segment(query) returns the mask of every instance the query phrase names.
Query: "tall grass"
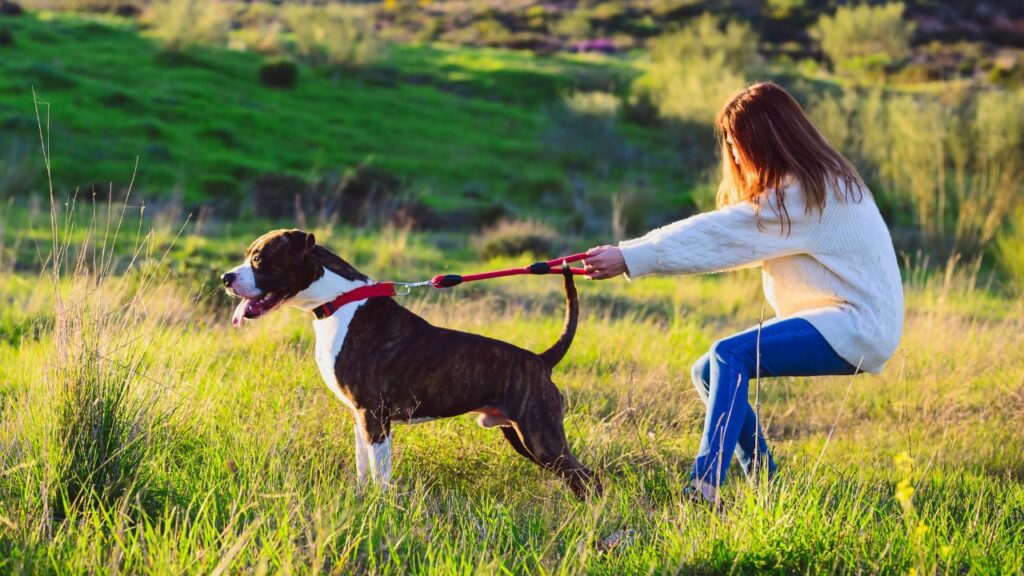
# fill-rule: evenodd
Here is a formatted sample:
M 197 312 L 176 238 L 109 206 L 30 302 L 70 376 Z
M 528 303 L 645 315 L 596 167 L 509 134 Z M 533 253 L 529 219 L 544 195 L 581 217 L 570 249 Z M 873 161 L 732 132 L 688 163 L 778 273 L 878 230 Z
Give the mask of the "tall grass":
M 890 94 L 877 89 L 863 90 L 852 89 L 838 95 L 822 94 L 809 105 L 811 114 L 830 140 L 851 157 L 876 190 L 878 201 L 888 208 L 892 224 L 916 229 L 917 240 L 905 248 L 924 248 L 939 254 L 963 253 L 974 257 L 991 243 L 1016 205 L 1024 201 L 1024 119 L 1015 111 L 1024 106 L 1024 92 L 998 90 L 941 94 Z
M 689 364 L 717 338 L 755 323 L 761 308 L 755 274 L 579 284 L 583 316 L 572 350 L 553 376 L 566 398 L 566 428 L 574 452 L 601 472 L 609 491 L 604 498 L 581 504 L 566 494 L 559 482 L 517 456 L 500 437 L 462 417 L 395 429 L 396 489 L 387 494 L 355 486 L 350 417 L 323 386 L 311 357 L 313 336 L 306 315 L 283 309 L 237 332 L 228 327 L 229 301 L 195 309 L 174 285 L 159 288 L 131 313 L 119 315 L 114 300 L 101 307 L 136 343 L 120 360 L 137 367 L 128 396 L 152 400 L 146 413 L 125 404 L 113 409 L 126 422 L 139 422 L 135 433 L 113 426 L 119 447 L 141 446 L 142 458 L 122 496 L 80 498 L 64 520 L 55 513 L 56 497 L 74 476 L 41 473 L 40 459 L 67 446 L 47 423 L 63 404 L 49 392 L 62 382 L 47 376 L 58 344 L 53 331 L 15 346 L 0 344 L 0 437 L 2 509 L 0 513 L 0 571 L 168 573 L 244 572 L 433 573 L 736 573 L 966 571 L 1013 573 L 1024 567 L 1024 536 L 1013 524 L 1019 513 L 1021 453 L 1002 447 L 1019 442 L 1019 407 L 1008 383 L 1019 379 L 1020 303 L 952 282 L 943 296 L 942 279 L 923 267 L 909 282 L 907 329 L 901 352 L 882 376 L 771 379 L 762 382 L 761 414 L 783 473 L 770 487 L 752 485 L 738 477 L 726 488 L 727 508 L 721 516 L 687 503 L 681 493 L 697 443 L 704 407 L 688 381 Z M 490 336 L 533 350 L 544 350 L 561 331 L 561 286 L 555 277 L 500 281 L 400 301 L 433 323 Z M 483 264 L 467 258 L 447 269 L 455 249 L 422 251 L 448 240 L 411 231 L 349 233 L 340 229 L 320 240 L 372 276 L 383 278 L 429 263 L 425 271 L 476 270 Z M 207 236 L 226 261 L 233 261 L 260 223 L 225 237 L 211 222 Z M 116 284 L 141 287 L 144 278 L 123 259 L 92 294 L 117 295 Z M 375 256 L 381 242 L 413 249 L 418 261 L 398 263 Z M 603 553 L 597 543 L 625 528 L 635 532 L 631 543 Z M 20 313 L 31 317 L 54 307 L 48 298 L 16 300 Z M 60 280 L 64 302 L 78 302 L 85 292 L 64 275 Z M 110 364 L 95 363 L 115 383 L 130 379 Z M 903 451 L 915 462 L 912 476 L 892 462 Z M 145 271 L 162 256 L 142 250 L 137 261 Z M 898 500 L 910 475 L 912 510 Z M 16 284 L 0 284 L 0 296 L 18 298 Z M 90 351 L 110 344 L 85 345 L 76 336 L 66 343 Z M 78 262 L 78 243 L 61 250 Z M 33 448 L 45 438 L 53 452 Z M 76 225 L 74 238 L 89 237 Z
M 1005 230 L 998 236 L 996 244 L 996 252 L 999 263 L 1009 278 L 1011 278 L 1018 290 L 1024 292 L 1024 210 L 1018 209 L 1015 216 Z
M 129 211 L 137 210 L 127 203 L 117 206 L 109 199 L 79 205 L 75 194 L 59 202 L 51 185 L 49 193 L 50 249 L 36 287 L 50 287 L 42 298 L 50 317 L 33 341 L 23 339 L 18 345 L 33 364 L 6 415 L 19 426 L 6 426 L 3 435 L 5 445 L 19 447 L 1 454 L 0 467 L 12 475 L 0 488 L 9 503 L 21 499 L 19 523 L 11 522 L 11 527 L 25 536 L 49 538 L 67 522 L 78 522 L 91 513 L 119 513 L 134 517 L 152 503 L 153 460 L 157 445 L 170 440 L 165 427 L 170 408 L 157 406 L 158 399 L 168 392 L 158 372 L 151 371 L 147 360 L 151 343 L 145 332 L 161 329 L 171 309 L 153 304 L 165 281 L 159 255 L 153 258 L 154 234 L 122 229 Z M 49 120 L 47 104 L 36 100 L 43 163 L 50 176 Z M 26 295 L 24 302 L 39 302 L 38 293 Z

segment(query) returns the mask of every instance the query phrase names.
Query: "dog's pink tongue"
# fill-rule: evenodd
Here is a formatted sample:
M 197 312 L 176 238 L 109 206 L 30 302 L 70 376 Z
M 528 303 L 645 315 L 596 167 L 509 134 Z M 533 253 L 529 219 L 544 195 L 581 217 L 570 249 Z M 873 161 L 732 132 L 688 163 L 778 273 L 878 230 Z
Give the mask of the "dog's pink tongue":
M 232 315 L 231 320 L 232 324 L 236 327 L 240 327 L 243 323 L 247 307 L 249 303 L 249 299 L 242 299 L 241 301 L 235 309 Z

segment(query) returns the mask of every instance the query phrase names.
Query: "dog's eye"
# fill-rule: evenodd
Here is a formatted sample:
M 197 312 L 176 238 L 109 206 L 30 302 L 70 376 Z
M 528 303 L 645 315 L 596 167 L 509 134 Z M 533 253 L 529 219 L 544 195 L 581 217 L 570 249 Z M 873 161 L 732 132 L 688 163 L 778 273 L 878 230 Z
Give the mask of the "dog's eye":
M 251 259 L 251 263 L 254 265 L 258 265 L 260 263 L 261 259 L 259 255 L 256 255 Z

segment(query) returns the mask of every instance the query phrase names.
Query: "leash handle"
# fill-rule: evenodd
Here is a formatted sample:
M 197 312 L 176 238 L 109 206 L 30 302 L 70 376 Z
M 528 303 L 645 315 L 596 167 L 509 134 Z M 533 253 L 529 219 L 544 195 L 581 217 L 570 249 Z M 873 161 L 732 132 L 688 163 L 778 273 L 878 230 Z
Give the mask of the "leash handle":
M 460 275 L 454 274 L 450 274 L 446 275 L 440 275 L 436 276 L 431 280 L 431 284 L 436 288 L 446 288 L 453 287 L 463 282 L 464 278 Z
M 561 266 L 566 263 L 580 261 L 587 257 L 587 253 L 579 253 L 544 261 L 536 262 L 525 267 L 507 269 L 463 275 L 454 274 L 438 275 L 431 279 L 430 284 L 438 289 L 453 287 L 461 283 L 510 276 L 530 274 L 539 275 L 557 273 L 562 273 Z M 582 275 L 586 272 L 581 268 L 570 268 L 570 272 L 575 275 Z

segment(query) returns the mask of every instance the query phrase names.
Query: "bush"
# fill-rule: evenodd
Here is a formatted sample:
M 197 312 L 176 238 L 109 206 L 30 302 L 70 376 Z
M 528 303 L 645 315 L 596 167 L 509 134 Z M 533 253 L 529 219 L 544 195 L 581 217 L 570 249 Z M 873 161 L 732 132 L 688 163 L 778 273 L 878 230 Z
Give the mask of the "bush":
M 377 220 L 387 220 L 387 215 L 394 207 L 394 202 L 402 187 L 402 179 L 390 171 L 371 165 L 362 164 L 345 172 L 340 181 L 335 188 L 336 210 L 342 221 L 359 226 Z
M 530 253 L 539 256 L 545 256 L 552 253 L 554 245 L 559 236 L 558 232 L 547 224 L 534 220 L 502 220 L 492 227 L 486 229 L 472 238 L 472 244 L 480 257 L 485 258 L 491 258 L 501 256 L 516 256 L 526 253 Z
M 546 110 L 547 129 L 542 133 L 542 140 L 545 150 L 571 168 L 581 168 L 596 169 L 606 176 L 611 171 L 623 166 L 628 159 L 630 150 L 624 137 L 619 130 L 618 117 L 621 101 L 616 95 L 604 92 L 577 92 L 566 96 L 560 103 Z
M 0 47 L 5 47 L 13 45 L 13 36 L 9 29 L 3 28 L 5 29 L 0 29 Z
M 233 49 L 246 51 L 250 50 L 266 54 L 280 54 L 282 50 L 281 38 L 283 29 L 283 23 L 280 16 L 281 12 L 280 7 L 266 3 L 247 3 L 238 9 L 233 19 L 233 29 L 229 46 Z
M 361 226 L 383 222 L 396 222 L 418 227 L 428 226 L 434 217 L 430 210 L 404 192 L 402 179 L 388 170 L 362 163 L 340 174 L 329 172 L 310 182 L 293 175 L 269 173 L 260 175 L 249 184 L 247 206 L 251 206 L 255 215 L 272 219 L 305 219 L 308 215 L 322 221 L 332 220 L 355 226 Z
M 0 0 L 0 15 L 7 16 L 20 16 L 23 12 L 22 6 L 14 2 L 6 0 Z
M 298 67 L 294 61 L 286 58 L 272 58 L 264 61 L 261 65 L 259 71 L 260 82 L 266 86 L 278 88 L 292 88 L 296 85 L 298 77 Z
M 572 11 L 556 22 L 551 27 L 552 33 L 570 40 L 583 40 L 589 38 L 592 33 L 592 28 L 588 17 L 584 11 L 576 9 Z
M 130 17 L 137 16 L 149 1 L 145 0 L 25 0 L 24 3 L 29 10 L 51 10 L 98 13 L 113 13 L 121 16 Z M 7 2 L 8 5 L 15 5 L 15 2 Z M 0 0 L 0 7 L 5 3 Z
M 259 176 L 249 185 L 249 202 L 255 215 L 272 219 L 286 219 L 299 220 L 297 211 L 315 208 L 311 206 L 304 206 L 312 195 L 313 187 L 300 177 L 284 174 L 267 173 Z
M 205 2 L 198 0 L 159 0 L 151 4 L 145 19 L 149 23 L 152 34 L 163 46 L 166 51 L 179 52 L 198 45 L 222 45 L 226 43 L 231 20 L 230 8 L 225 4 L 217 2 Z
M 942 252 L 944 257 L 953 251 L 975 256 L 991 243 L 1015 206 L 1024 204 L 1024 119 L 1019 112 L 1024 106 L 1024 92 L 989 91 L 942 94 L 938 96 L 897 94 L 888 95 L 879 90 L 848 90 L 838 96 L 826 95 L 811 103 L 809 110 L 821 130 L 856 164 L 875 191 L 880 204 L 888 211 L 892 225 L 913 225 L 918 231 L 919 247 Z
M 655 108 L 663 118 L 706 124 L 710 122 L 729 94 L 745 85 L 746 75 L 752 67 L 756 58 L 757 37 L 748 24 L 736 22 L 724 22 L 715 16 L 706 13 L 682 30 L 651 40 L 651 61 L 644 74 L 635 81 L 632 87 L 634 103 L 647 103 Z
M 465 26 L 452 28 L 442 35 L 442 39 L 447 42 L 480 46 L 505 47 L 515 42 L 516 36 L 499 20 L 488 16 L 477 20 Z
M 346 69 L 356 69 L 368 66 L 380 57 L 381 45 L 377 38 L 375 29 L 376 25 L 373 13 L 364 7 L 347 5 L 307 6 L 290 5 L 285 7 L 285 19 L 294 36 L 295 49 L 300 56 L 312 63 Z
M 883 72 L 885 68 L 907 57 L 910 52 L 909 42 L 915 28 L 915 24 L 903 19 L 904 4 L 899 2 L 876 6 L 861 4 L 854 7 L 840 6 L 833 16 L 822 16 L 808 32 L 821 46 L 822 50 L 833 64 L 834 68 L 852 75 L 876 74 Z

